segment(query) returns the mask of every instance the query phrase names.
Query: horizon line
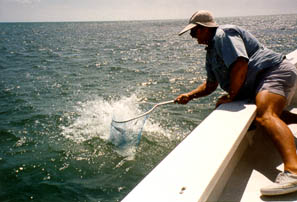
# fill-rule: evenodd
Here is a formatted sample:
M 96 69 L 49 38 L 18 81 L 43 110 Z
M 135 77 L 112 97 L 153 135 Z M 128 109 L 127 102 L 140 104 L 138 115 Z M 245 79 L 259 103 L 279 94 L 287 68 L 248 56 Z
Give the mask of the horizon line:
M 70 20 L 52 21 L 0 21 L 0 24 L 9 23 L 54 23 L 77 22 L 124 22 L 143 21 L 167 21 L 178 20 L 189 20 L 186 18 L 169 18 L 159 19 L 155 19 L 151 18 L 153 19 L 131 19 L 113 20 Z M 288 15 L 297 15 L 297 13 L 280 13 L 278 14 L 265 14 L 247 15 L 243 15 L 225 16 L 219 16 L 215 17 L 216 19 L 223 18 L 243 17 L 248 17 L 267 16 Z

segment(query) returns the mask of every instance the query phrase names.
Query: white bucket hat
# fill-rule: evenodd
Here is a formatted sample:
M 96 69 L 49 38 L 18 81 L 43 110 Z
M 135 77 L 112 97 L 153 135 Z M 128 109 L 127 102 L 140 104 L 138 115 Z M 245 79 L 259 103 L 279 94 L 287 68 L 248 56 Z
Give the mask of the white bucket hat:
M 196 12 L 192 15 L 192 16 L 189 21 L 189 23 L 179 34 L 179 36 L 192 29 L 198 25 L 199 24 L 206 27 L 218 27 L 218 25 L 215 21 L 213 16 L 211 12 L 205 10 L 201 10 Z

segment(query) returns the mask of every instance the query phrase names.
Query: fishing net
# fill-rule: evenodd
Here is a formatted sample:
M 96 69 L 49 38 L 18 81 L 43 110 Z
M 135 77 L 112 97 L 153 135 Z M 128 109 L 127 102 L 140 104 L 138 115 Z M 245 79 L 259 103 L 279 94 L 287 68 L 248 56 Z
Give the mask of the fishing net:
M 118 148 L 123 149 L 130 147 L 136 146 L 138 145 L 140 141 L 143 128 L 146 120 L 148 116 L 143 116 L 143 117 L 132 120 L 125 122 L 118 122 L 113 118 L 112 120 L 110 132 L 110 136 L 109 141 L 113 144 Z
M 123 121 L 115 121 L 118 119 L 112 119 L 110 134 L 110 141 L 116 146 L 121 149 L 133 146 L 137 146 L 139 144 L 143 127 L 148 116 L 152 111 L 159 106 L 167 104 L 173 103 L 176 101 L 172 100 L 169 100 L 171 101 L 167 101 L 156 104 L 149 110 L 146 112 L 133 118 Z

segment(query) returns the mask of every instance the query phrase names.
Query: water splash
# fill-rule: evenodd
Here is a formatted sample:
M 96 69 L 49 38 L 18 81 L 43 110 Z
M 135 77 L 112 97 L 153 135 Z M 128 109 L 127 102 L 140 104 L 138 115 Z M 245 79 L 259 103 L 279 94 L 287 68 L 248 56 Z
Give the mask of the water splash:
M 129 97 L 123 97 L 117 100 L 107 101 L 99 97 L 93 100 L 84 102 L 80 102 L 75 108 L 75 112 L 76 116 L 71 122 L 73 122 L 68 126 L 62 126 L 62 135 L 66 138 L 78 144 L 85 142 L 94 138 L 98 138 L 102 139 L 107 142 L 110 141 L 114 143 L 121 140 L 110 136 L 111 124 L 113 118 L 117 120 L 125 120 L 143 113 L 143 107 L 136 95 L 133 95 Z M 145 126 L 143 130 L 149 133 L 157 133 L 162 135 L 166 135 L 166 130 L 163 129 L 158 123 L 154 123 L 152 119 L 152 121 L 147 121 Z M 114 148 L 120 155 L 125 156 L 130 156 L 135 154 L 137 148 L 137 144 L 132 143 L 125 147 L 116 147 Z

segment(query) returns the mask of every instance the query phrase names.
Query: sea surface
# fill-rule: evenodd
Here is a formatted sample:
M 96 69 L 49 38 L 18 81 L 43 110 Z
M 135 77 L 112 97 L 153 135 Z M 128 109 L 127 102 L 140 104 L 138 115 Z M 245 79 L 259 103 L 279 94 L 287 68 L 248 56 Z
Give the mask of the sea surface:
M 120 201 L 172 150 L 213 110 L 217 99 L 223 92 L 219 89 L 210 96 L 193 101 L 186 105 L 170 104 L 158 107 L 146 120 L 139 145 L 128 151 L 123 152 L 109 141 L 112 116 L 117 113 L 117 119 L 127 119 L 144 112 L 155 104 L 176 98 L 179 94 L 190 91 L 202 83 L 205 78 L 204 62 L 205 56 L 205 47 L 200 45 L 187 34 L 180 37 L 176 34 L 187 24 L 187 20 L 164 20 L 160 21 L 83 22 L 33 23 L 0 23 L 0 202 L 28 201 L 57 202 L 61 201 L 112 202 Z M 247 29 L 252 33 L 266 46 L 278 52 L 285 54 L 297 49 L 297 14 L 287 15 L 218 18 L 218 24 L 235 24 Z

